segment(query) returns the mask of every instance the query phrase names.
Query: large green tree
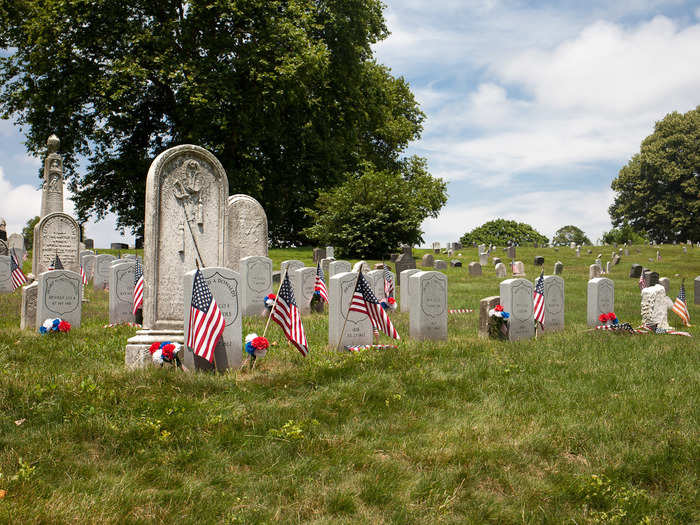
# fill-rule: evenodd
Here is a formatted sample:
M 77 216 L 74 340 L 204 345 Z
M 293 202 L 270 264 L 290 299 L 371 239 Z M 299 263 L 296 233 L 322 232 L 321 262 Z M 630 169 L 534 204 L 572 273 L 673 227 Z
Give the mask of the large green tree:
M 634 155 L 627 165 L 622 168 L 612 183 L 612 189 L 618 193 L 609 210 L 613 224 L 617 227 L 628 223 L 633 230 L 653 240 L 662 241 L 700 239 L 700 106 L 684 114 L 673 112 L 655 124 L 654 132 L 642 142 L 640 152 Z
M 66 170 L 80 219 L 116 211 L 119 227 L 139 231 L 144 217 L 145 176 L 152 159 L 165 148 L 191 142 L 213 151 L 228 172 L 231 193 L 248 193 L 262 202 L 268 215 L 272 240 L 299 242 L 310 218 L 299 211 L 312 205 L 319 191 L 343 182 L 345 173 L 354 172 L 367 161 L 379 170 L 398 173 L 402 170 L 401 154 L 409 142 L 420 136 L 423 117 L 407 83 L 374 60 L 371 45 L 388 36 L 380 0 L 0 0 L 0 46 L 7 56 L 0 58 L 0 115 L 13 119 L 25 130 L 27 150 L 40 155 L 51 132 L 61 137 Z
M 536 243 L 544 244 L 548 242 L 548 238 L 535 230 L 531 225 L 511 220 L 499 219 L 495 219 L 487 222 L 469 232 L 465 233 L 459 241 L 464 244 L 480 243 L 504 246 L 509 242 L 513 242 L 522 245 L 526 243 Z
M 552 241 L 553 245 L 569 245 L 572 241 L 578 245 L 588 245 L 592 244 L 590 240 L 579 227 L 572 225 L 568 225 L 560 228 L 556 231 Z

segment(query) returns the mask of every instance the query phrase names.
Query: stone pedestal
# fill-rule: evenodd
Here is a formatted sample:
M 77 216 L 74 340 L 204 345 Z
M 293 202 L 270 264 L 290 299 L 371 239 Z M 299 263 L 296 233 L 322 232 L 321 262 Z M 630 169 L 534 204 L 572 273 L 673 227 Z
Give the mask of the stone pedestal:
M 168 341 L 181 344 L 184 348 L 184 336 L 182 330 L 139 330 L 133 337 L 128 340 L 125 352 L 125 363 L 128 369 L 143 368 L 153 363 L 149 349 L 154 342 L 163 342 Z M 187 351 L 183 348 L 183 354 Z

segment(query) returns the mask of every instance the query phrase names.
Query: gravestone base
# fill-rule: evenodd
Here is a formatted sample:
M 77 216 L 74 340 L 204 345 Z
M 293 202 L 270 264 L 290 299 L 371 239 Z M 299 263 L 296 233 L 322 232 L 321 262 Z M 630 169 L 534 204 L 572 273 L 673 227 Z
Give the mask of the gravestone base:
M 181 344 L 183 348 L 182 352 L 187 351 L 184 347 L 184 334 L 183 330 L 150 330 L 146 329 L 137 331 L 134 337 L 128 339 L 125 352 L 125 364 L 128 369 L 144 368 L 153 363 L 149 349 L 154 342 L 162 342 L 166 341 L 175 342 Z

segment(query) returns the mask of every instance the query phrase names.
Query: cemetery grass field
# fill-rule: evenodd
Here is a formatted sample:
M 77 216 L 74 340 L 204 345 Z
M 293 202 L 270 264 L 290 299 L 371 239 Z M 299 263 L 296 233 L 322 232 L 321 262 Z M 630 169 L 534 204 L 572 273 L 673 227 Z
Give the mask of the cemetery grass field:
M 608 261 L 612 247 L 594 248 L 593 254 L 576 258 L 573 250 L 517 248 L 530 280 L 534 279 L 533 255 L 544 255 L 547 274 L 557 259 L 565 264 L 567 330 L 526 342 L 504 343 L 477 338 L 478 299 L 498 293 L 498 280 L 490 264 L 478 278 L 468 276 L 467 263 L 477 259 L 474 247 L 462 249 L 464 268 L 448 269 L 450 308 L 474 308 L 475 314 L 449 316 L 449 341 L 417 342 L 408 337 L 408 315 L 392 313 L 402 337 L 398 349 L 340 355 L 327 347 L 327 318 L 318 314 L 303 318 L 311 350 L 307 359 L 287 345 L 278 326 L 270 326 L 269 339 L 278 343 L 252 372 L 245 370 L 224 374 L 186 373 L 169 368 L 126 371 L 124 364 L 124 344 L 135 328 L 102 329 L 108 321 L 108 295 L 88 290 L 81 328 L 66 335 L 43 336 L 19 330 L 20 292 L 0 296 L 0 520 L 7 523 L 621 523 L 700 523 L 700 328 L 689 328 L 694 338 L 649 335 L 629 336 L 586 331 L 586 287 L 589 266 L 600 250 Z M 640 295 L 636 280 L 628 278 L 630 263 L 640 263 L 671 279 L 670 297 L 675 298 L 681 281 L 675 274 L 685 276 L 691 320 L 700 325 L 700 307 L 693 305 L 693 278 L 700 273 L 700 248 L 683 255 L 680 246 L 663 246 L 661 263 L 649 263 L 657 248 L 637 247 L 614 268 L 616 314 L 622 320 L 640 325 Z M 311 248 L 270 251 L 277 268 L 283 259 L 300 259 L 311 265 Z M 243 319 L 243 334 L 263 331 L 264 319 Z M 676 315 L 669 311 L 670 324 L 681 327 Z

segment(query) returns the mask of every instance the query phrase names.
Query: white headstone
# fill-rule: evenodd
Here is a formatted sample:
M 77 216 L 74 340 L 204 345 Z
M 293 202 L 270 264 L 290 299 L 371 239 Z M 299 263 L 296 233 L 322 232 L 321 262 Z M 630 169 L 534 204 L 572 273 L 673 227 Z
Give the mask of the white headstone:
M 408 269 L 402 271 L 399 276 L 400 282 L 400 288 L 399 286 L 400 296 L 399 304 L 401 312 L 410 312 L 410 299 L 412 290 L 410 280 L 410 276 L 420 271 L 416 269 Z
M 95 256 L 95 264 L 93 280 L 93 288 L 96 290 L 103 290 L 107 289 L 109 285 L 110 269 L 112 263 L 119 260 L 114 255 L 108 254 L 100 254 Z
M 214 359 L 217 370 L 222 371 L 227 369 L 240 367 L 242 360 L 242 329 L 240 296 L 241 284 L 240 274 L 228 268 L 220 267 L 207 267 L 202 269 L 202 275 L 210 290 L 225 321 L 224 332 L 214 351 Z M 183 365 L 187 370 L 200 369 L 210 369 L 214 367 L 205 359 L 195 355 L 189 348 L 184 348 L 181 357 Z M 187 305 L 191 304 L 193 283 L 196 269 L 186 273 L 183 278 L 183 303 Z M 190 308 L 186 308 L 184 314 L 184 340 L 187 341 L 189 322 Z
M 601 276 L 601 269 L 599 265 L 597 264 L 593 264 L 589 266 L 589 280 L 592 279 L 597 278 Z
M 413 290 L 410 298 L 409 327 L 410 335 L 413 339 L 422 340 L 442 340 L 447 339 L 447 277 L 443 272 L 427 271 L 419 271 L 409 276 L 409 287 Z
M 600 324 L 598 317 L 604 313 L 614 312 L 614 282 L 607 278 L 599 277 L 589 280 L 587 290 L 587 322 L 588 326 L 595 326 Z
M 240 262 L 241 276 L 241 308 L 243 316 L 259 316 L 264 310 L 264 306 L 263 302 L 265 297 L 272 292 L 272 278 L 273 264 L 271 259 L 267 257 L 257 256 L 244 257 Z
M 329 273 L 326 278 L 329 279 L 334 276 L 340 273 L 351 272 L 351 266 L 349 262 L 342 260 L 336 261 L 331 261 L 329 265 Z M 329 295 L 332 293 L 329 288 Z
M 504 263 L 500 262 L 496 264 L 495 268 L 496 276 L 500 278 L 502 278 L 507 276 L 507 268 Z
M 524 263 L 520 261 L 515 261 L 514 266 L 514 274 L 517 275 L 525 275 L 525 270 Z
M 667 295 L 669 294 L 670 290 L 670 279 L 666 277 L 663 277 L 659 278 L 658 284 L 662 285 L 664 288 Z
M 334 247 L 332 246 L 327 246 L 326 249 L 326 257 L 329 258 L 334 258 Z
M 78 328 L 81 323 L 82 295 L 83 289 L 81 278 L 78 273 L 67 270 L 54 270 L 39 274 L 37 278 L 38 283 L 37 302 L 37 315 L 36 322 L 39 327 L 47 319 L 59 318 L 70 323 L 73 328 Z
M 4 255 L 0 255 L 0 293 L 11 293 L 13 289 L 11 278 L 10 260 L 10 256 Z
M 261 256 L 266 257 L 268 253 L 268 223 L 264 209 L 255 198 L 243 194 L 236 194 L 228 198 L 226 216 L 225 265 L 238 272 L 240 259 L 250 256 Z
M 282 278 L 286 269 L 289 274 L 291 279 L 292 272 L 296 270 L 304 267 L 306 265 L 302 261 L 298 260 L 286 260 L 281 263 L 280 267 L 281 273 L 281 278 Z
M 364 261 L 358 261 L 353 265 L 352 270 L 353 272 L 357 273 L 361 271 L 366 274 L 366 273 L 370 271 L 370 268 L 368 264 Z
M 673 302 L 666 294 L 664 287 L 660 283 L 643 289 L 641 293 L 641 308 L 642 324 L 652 327 L 660 328 L 665 330 L 672 329 L 668 322 L 668 309 L 672 308 Z
M 533 284 L 529 280 L 521 278 L 506 279 L 500 283 L 500 303 L 506 312 L 510 313 L 509 322 L 509 340 L 528 339 L 534 336 L 533 288 Z
M 488 253 L 480 253 L 479 256 L 479 263 L 482 267 L 488 265 Z
M 365 276 L 368 282 L 375 295 L 380 301 L 383 300 L 385 295 L 384 290 L 384 270 L 371 270 L 366 273 Z
M 94 255 L 84 255 L 82 258 L 82 263 L 84 271 L 88 280 L 93 279 L 94 277 L 95 266 L 96 256 Z
M 79 274 L 79 245 L 80 231 L 78 223 L 70 216 L 64 213 L 56 212 L 43 217 L 35 228 L 34 246 L 32 272 L 36 275 L 48 271 L 57 254 L 64 268 Z
M 544 325 L 545 332 L 564 330 L 564 311 L 565 287 L 563 278 L 556 275 L 549 275 L 544 277 L 545 320 Z
M 135 318 L 133 311 L 133 301 L 135 261 L 131 261 L 117 260 L 117 263 L 110 266 L 109 290 L 109 318 L 111 324 L 134 322 Z
M 314 290 L 315 284 L 316 267 L 304 267 L 289 272 L 290 282 L 293 288 L 296 302 L 299 309 L 302 315 L 309 314 L 311 310 L 310 305 Z
M 354 292 L 358 276 L 355 272 L 343 272 L 330 277 L 329 318 L 329 345 L 334 349 L 338 347 L 340 342 L 340 351 L 347 345 L 361 345 L 372 344 L 373 334 L 371 322 L 367 315 L 356 312 L 347 312 Z

